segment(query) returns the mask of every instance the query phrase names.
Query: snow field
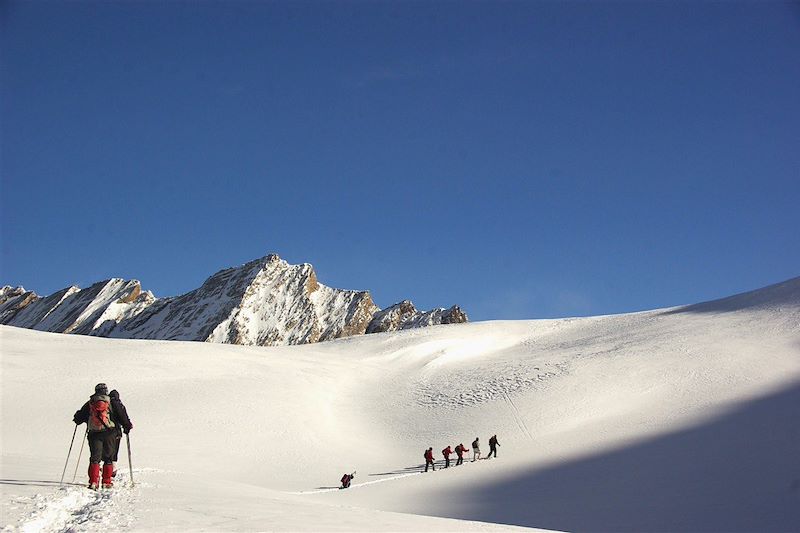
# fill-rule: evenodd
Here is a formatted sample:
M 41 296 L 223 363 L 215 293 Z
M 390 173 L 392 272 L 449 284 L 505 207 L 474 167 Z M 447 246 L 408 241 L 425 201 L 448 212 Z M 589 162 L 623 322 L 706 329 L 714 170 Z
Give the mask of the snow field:
M 491 530 L 517 526 L 578 531 L 791 531 L 800 523 L 800 460 L 795 447 L 800 438 L 800 301 L 795 284 L 764 299 L 726 300 L 723 308 L 694 308 L 579 319 L 492 322 L 452 325 L 350 338 L 306 346 L 262 348 L 199 343 L 102 339 L 0 328 L 2 352 L 2 471 L 3 521 L 12 530 L 44 524 L 39 530 L 94 531 L 110 527 L 134 531 Z M 134 423 L 131 441 L 137 486 L 111 495 L 118 508 L 85 499 L 80 488 L 56 489 L 72 431 L 71 417 L 101 380 L 118 389 Z M 498 458 L 464 465 L 440 471 L 441 449 L 480 437 L 484 457 L 492 434 L 499 435 Z M 419 473 L 428 445 L 438 460 L 436 472 Z M 337 490 L 343 472 L 358 471 L 351 489 Z M 72 509 L 72 518 L 58 513 L 58 507 Z

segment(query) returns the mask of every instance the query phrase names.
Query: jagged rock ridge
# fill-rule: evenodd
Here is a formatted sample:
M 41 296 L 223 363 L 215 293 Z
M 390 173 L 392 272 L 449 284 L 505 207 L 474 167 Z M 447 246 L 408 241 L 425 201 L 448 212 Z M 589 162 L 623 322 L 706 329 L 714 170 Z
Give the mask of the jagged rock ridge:
M 205 341 L 223 343 L 267 346 L 310 343 L 355 335 L 467 321 L 467 315 L 456 306 L 421 313 L 407 300 L 381 311 L 373 302 L 369 292 L 335 289 L 319 283 L 313 268 L 310 264 L 291 265 L 273 254 L 238 267 L 222 270 L 212 276 L 199 288 L 180 296 L 158 299 L 149 291 L 142 291 L 139 281 L 116 278 L 97 283 L 86 289 L 71 286 L 44 298 L 22 288 L 3 287 L 0 291 L 0 323 L 52 332 L 71 333 L 120 338 Z
M 376 313 L 367 328 L 366 333 L 374 333 L 407 329 L 440 324 L 447 324 L 468 322 L 468 318 L 459 306 L 455 305 L 448 309 L 439 308 L 426 312 L 418 311 L 411 301 L 407 300 L 403 301 Z

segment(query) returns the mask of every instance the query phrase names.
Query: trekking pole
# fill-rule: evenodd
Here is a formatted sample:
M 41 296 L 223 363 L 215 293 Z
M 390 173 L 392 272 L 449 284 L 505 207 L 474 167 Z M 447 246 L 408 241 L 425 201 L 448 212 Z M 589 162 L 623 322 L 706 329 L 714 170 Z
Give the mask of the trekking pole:
M 78 458 L 72 481 L 72 483 L 75 483 L 75 481 L 80 464 L 80 462 L 82 455 L 82 451 L 86 442 L 88 433 L 88 423 L 87 425 L 87 429 L 83 438 Z
M 78 424 L 75 424 L 75 427 L 72 438 L 68 453 L 67 459 L 66 460 L 64 469 L 62 473 L 61 479 L 59 484 L 62 485 L 63 483 L 64 476 L 67 468 L 68 462 L 74 442 L 74 439 L 76 435 L 77 431 Z
M 131 486 L 134 486 L 133 475 L 131 456 L 131 452 L 130 441 L 129 433 L 126 433 L 127 453 L 128 453 L 129 465 L 131 482 Z

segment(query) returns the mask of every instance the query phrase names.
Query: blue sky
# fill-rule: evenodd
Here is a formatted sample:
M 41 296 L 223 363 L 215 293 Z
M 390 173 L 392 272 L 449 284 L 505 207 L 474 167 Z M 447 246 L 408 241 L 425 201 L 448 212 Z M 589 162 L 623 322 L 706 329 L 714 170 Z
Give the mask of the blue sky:
M 382 308 L 407 297 L 423 308 L 460 304 L 475 321 L 616 313 L 688 303 L 729 295 L 800 275 L 800 14 L 799 4 L 769 2 L 152 2 L 5 2 L 0 4 L 2 59 L 2 253 L 0 284 L 23 285 L 42 294 L 111 277 L 136 278 L 161 297 L 190 291 L 215 271 L 275 252 L 291 263 L 312 262 L 322 283 L 335 287 L 369 290 Z

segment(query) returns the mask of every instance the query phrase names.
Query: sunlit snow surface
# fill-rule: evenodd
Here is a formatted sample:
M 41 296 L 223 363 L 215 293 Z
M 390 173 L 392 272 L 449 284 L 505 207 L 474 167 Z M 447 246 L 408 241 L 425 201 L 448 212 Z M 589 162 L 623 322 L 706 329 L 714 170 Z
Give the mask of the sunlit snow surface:
M 687 308 L 594 318 L 462 324 L 356 337 L 305 346 L 266 348 L 165 341 L 135 341 L 44 333 L 8 327 L 0 328 L 2 355 L 1 525 L 10 531 L 487 531 L 522 527 L 578 531 L 798 531 L 800 519 L 800 281 L 794 280 L 756 293 Z M 121 478 L 110 495 L 85 490 L 87 454 L 85 448 L 72 485 L 84 426 L 79 428 L 63 487 L 58 486 L 74 427 L 70 419 L 100 380 L 119 390 L 135 425 L 131 439 L 135 486 L 131 487 L 125 446 L 120 455 Z M 443 470 L 440 449 L 480 437 L 484 456 L 493 433 L 500 439 L 498 457 Z M 431 445 L 439 461 L 436 472 L 421 473 L 422 453 Z M 342 473 L 358 471 L 351 489 L 337 490 Z

